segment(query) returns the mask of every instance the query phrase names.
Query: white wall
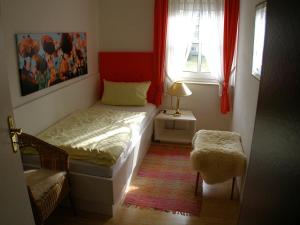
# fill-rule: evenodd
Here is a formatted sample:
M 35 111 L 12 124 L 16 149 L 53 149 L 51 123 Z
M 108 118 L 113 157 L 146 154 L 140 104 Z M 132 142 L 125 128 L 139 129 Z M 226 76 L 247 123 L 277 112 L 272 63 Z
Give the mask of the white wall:
M 235 85 L 234 106 L 233 104 L 232 130 L 241 134 L 243 148 L 249 162 L 255 120 L 259 87 L 259 80 L 251 74 L 252 66 L 252 58 L 254 34 L 255 6 L 261 0 L 241 0 L 240 5 L 239 37 L 238 45 L 236 81 Z M 244 176 L 242 179 L 238 179 L 237 183 L 242 195 L 243 195 L 243 188 Z
M 153 26 L 154 4 L 154 0 L 128 0 L 124 1 L 112 0 L 101 0 L 99 3 L 99 51 L 153 51 Z M 218 94 L 218 86 L 214 85 L 210 85 L 188 84 L 193 93 L 192 96 L 181 98 L 181 104 L 182 108 L 192 110 L 197 118 L 197 128 L 229 130 L 232 116 L 229 112 L 228 116 L 220 114 L 220 106 Z M 161 108 L 170 107 L 170 96 L 165 95 Z
M 99 50 L 106 51 L 151 51 L 153 47 L 153 18 L 154 0 L 101 0 L 99 3 Z
M 237 71 L 235 92 L 234 101 L 233 117 L 232 122 L 232 130 L 239 132 L 241 135 L 244 150 L 248 158 L 249 158 L 251 147 L 253 133 L 255 120 L 257 102 L 259 86 L 259 80 L 251 75 L 254 32 L 255 9 L 255 5 L 261 1 L 259 0 L 240 0 L 240 13 L 239 36 L 238 48 L 237 63 Z
M 84 108 L 89 106 L 95 102 L 98 96 L 98 91 L 97 86 L 98 82 L 97 45 L 97 38 L 98 4 L 97 0 L 54 0 L 50 1 L 42 0 L 28 0 L 24 1 L 10 0 L 4 1 L 5 13 L 4 17 L 5 23 L 6 61 L 15 119 L 17 126 L 21 127 L 28 133 L 35 134 L 47 127 L 76 109 Z M 26 96 L 21 97 L 15 40 L 15 34 L 23 32 L 87 32 L 88 70 L 88 75 L 66 81 Z

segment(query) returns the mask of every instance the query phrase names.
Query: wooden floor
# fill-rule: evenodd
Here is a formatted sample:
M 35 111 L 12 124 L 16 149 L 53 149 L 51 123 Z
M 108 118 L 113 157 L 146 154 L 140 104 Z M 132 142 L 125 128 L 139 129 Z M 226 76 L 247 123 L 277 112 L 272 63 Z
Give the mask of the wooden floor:
M 71 209 L 67 208 L 60 208 L 54 212 L 52 216 L 47 221 L 46 225 L 170 225 L 233 225 L 237 224 L 239 209 L 239 205 L 238 196 L 235 196 L 235 200 L 230 200 L 231 181 L 216 185 L 208 185 L 204 184 L 203 191 L 203 200 L 202 209 L 199 217 L 195 216 L 184 216 L 160 211 L 151 209 L 141 209 L 133 207 L 129 207 L 119 206 L 117 214 L 113 219 L 90 213 L 83 212 L 79 212 L 77 216 L 73 216 Z

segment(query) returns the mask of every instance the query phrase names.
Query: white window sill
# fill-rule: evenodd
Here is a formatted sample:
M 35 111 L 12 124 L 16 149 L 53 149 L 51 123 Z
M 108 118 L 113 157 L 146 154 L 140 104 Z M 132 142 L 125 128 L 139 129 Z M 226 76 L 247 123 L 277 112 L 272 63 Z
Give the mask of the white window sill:
M 212 85 L 219 86 L 219 82 L 215 81 L 192 81 L 182 80 L 184 83 L 189 84 L 205 85 Z
M 177 80 L 180 81 L 181 81 L 188 84 L 192 84 L 207 85 L 215 85 L 219 86 L 219 81 L 215 79 L 211 79 L 199 78 L 196 79 L 191 77 L 188 78 L 182 77 Z
M 184 73 L 176 77 L 175 79 L 171 77 L 169 77 L 171 81 L 180 81 L 185 83 L 207 85 L 219 85 L 219 81 L 209 74 L 207 73 L 200 73 L 200 74 L 184 72 Z

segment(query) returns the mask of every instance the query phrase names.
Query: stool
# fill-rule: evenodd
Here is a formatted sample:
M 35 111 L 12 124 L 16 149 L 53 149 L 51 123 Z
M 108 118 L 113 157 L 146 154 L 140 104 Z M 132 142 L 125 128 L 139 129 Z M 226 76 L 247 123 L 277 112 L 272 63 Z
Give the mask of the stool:
M 229 179 L 233 178 L 231 196 L 231 200 L 233 196 L 235 182 L 235 178 L 244 174 L 246 166 L 246 157 L 243 151 L 241 143 L 241 139 L 239 134 L 235 132 L 224 131 L 208 130 L 200 130 L 196 132 L 193 138 L 193 149 L 190 156 L 193 168 L 193 169 L 197 171 L 197 176 L 196 183 L 195 194 L 197 194 L 198 184 L 200 174 L 204 181 L 208 184 L 214 184 L 223 182 Z

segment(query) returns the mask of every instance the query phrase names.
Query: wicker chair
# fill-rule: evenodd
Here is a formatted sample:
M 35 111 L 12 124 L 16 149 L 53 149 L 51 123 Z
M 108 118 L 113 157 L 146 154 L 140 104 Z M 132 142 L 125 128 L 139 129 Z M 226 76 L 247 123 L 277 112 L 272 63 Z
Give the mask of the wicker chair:
M 61 149 L 26 133 L 23 133 L 18 136 L 21 152 L 27 147 L 34 148 L 39 154 L 41 168 L 37 169 L 29 170 L 24 171 L 25 176 L 30 199 L 33 212 L 36 224 L 43 224 L 45 221 L 63 199 L 68 195 L 74 214 L 76 216 L 76 212 L 70 192 L 69 165 L 69 158 L 68 153 Z

